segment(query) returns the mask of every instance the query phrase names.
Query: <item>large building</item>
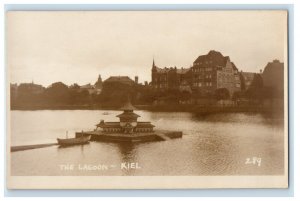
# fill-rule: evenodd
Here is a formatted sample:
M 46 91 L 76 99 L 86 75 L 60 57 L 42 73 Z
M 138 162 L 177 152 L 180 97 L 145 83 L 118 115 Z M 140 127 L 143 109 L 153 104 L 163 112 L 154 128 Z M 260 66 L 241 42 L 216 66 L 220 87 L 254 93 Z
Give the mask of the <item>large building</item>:
M 269 62 L 264 69 L 263 74 L 262 72 L 263 83 L 265 87 L 271 87 L 280 91 L 283 91 L 284 85 L 284 63 L 283 63 L 278 60 L 273 60 L 273 62 Z
M 237 68 L 233 62 L 231 62 L 229 56 L 224 56 L 219 52 L 212 50 L 208 54 L 199 56 L 194 62 L 192 67 L 188 68 L 178 68 L 174 67 L 168 68 L 161 68 L 157 67 L 153 60 L 152 69 L 152 87 L 157 90 L 178 89 L 188 88 L 188 86 L 193 90 L 198 90 L 209 93 L 213 93 L 216 89 L 221 88 L 227 88 L 231 95 L 233 92 L 241 90 L 241 85 L 240 76 Z
M 231 62 L 229 56 L 224 56 L 219 52 L 212 50 L 206 55 L 202 55 L 197 58 L 194 62 L 192 67 L 193 79 L 193 87 L 198 88 L 204 91 L 209 92 L 213 92 L 219 88 L 225 88 L 229 90 L 230 94 L 241 89 L 241 85 L 240 80 L 239 73 L 237 68 L 233 62 Z

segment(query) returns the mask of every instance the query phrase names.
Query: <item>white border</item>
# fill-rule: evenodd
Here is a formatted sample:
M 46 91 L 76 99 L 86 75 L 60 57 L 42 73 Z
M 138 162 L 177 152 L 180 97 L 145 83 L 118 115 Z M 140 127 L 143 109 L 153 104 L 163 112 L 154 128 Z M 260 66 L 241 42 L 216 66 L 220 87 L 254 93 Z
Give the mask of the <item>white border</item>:
M 300 67 L 299 56 L 297 58 L 296 53 L 300 54 L 299 53 L 299 40 L 296 36 L 300 36 L 299 27 L 300 22 L 299 19 L 300 11 L 299 6 L 299 2 L 295 0 L 245 0 L 242 2 L 237 0 L 233 1 L 228 1 L 224 2 L 223 0 L 215 1 L 216 0 L 207 1 L 201 0 L 197 1 L 185 0 L 187 1 L 181 0 L 182 1 L 175 0 L 171 2 L 172 4 L 203 3 L 214 4 L 218 3 L 222 4 L 226 3 L 227 4 L 231 3 L 242 4 L 266 4 L 270 3 L 275 4 L 295 4 L 294 11 L 295 22 L 294 27 L 294 47 L 295 45 L 294 75 L 295 81 L 294 86 L 295 90 L 299 84 L 299 79 L 295 79 L 299 77 L 299 68 L 296 66 Z M 3 40 L 4 36 L 4 31 L 3 27 L 4 17 L 4 4 L 25 4 L 23 3 L 31 4 L 35 3 L 40 4 L 49 4 L 53 3 L 58 4 L 66 4 L 70 3 L 75 4 L 102 3 L 115 4 L 122 3 L 120 4 L 129 3 L 141 4 L 158 3 L 169 3 L 165 1 L 152 0 L 144 1 L 138 0 L 132 1 L 126 1 L 106 0 L 102 1 L 90 0 L 75 0 L 71 1 L 65 0 L 44 0 L 43 2 L 35 0 L 36 1 L 10 0 L 4 0 L 0 2 L 0 13 L 1 11 L 0 20 L 2 23 L 0 30 L 0 36 Z M 291 109 L 293 109 L 295 125 L 294 131 L 294 135 L 295 151 L 294 149 L 295 161 L 293 158 L 295 167 L 294 168 L 295 175 L 294 180 L 294 188 L 295 198 L 255 198 L 249 199 L 262 200 L 299 200 L 299 194 L 300 190 L 298 184 L 299 175 L 297 170 L 299 170 L 299 160 L 297 160 L 297 153 L 299 153 L 299 137 L 297 136 L 297 132 L 299 135 L 299 124 L 296 122 L 299 116 L 299 107 L 295 104 L 300 102 L 299 96 L 299 92 L 295 91 L 290 92 L 293 93 L 295 106 Z M 4 60 L 4 44 L 2 41 L 0 51 L 0 61 L 2 61 L 1 69 L 4 73 L 4 66 L 3 68 Z M 0 116 L 1 122 L 4 122 L 0 125 L 0 129 L 3 133 L 4 130 L 5 120 L 4 110 L 1 110 Z M 5 109 L 4 103 L 5 91 L 3 86 L 0 92 L 0 103 L 3 103 Z M 213 198 L 209 200 L 239 200 L 241 198 Z M 4 172 L 4 159 L 5 158 L 1 157 L 1 162 L 0 171 Z M 0 185 L 1 189 L 4 189 L 4 174 L 0 174 L 2 181 Z M 0 145 L 5 146 L 4 133 L 1 135 L 2 139 Z M 5 83 L 4 76 L 2 73 L 1 79 L 2 83 Z M 35 200 L 32 198 L 22 198 L 22 200 Z M 78 200 L 83 198 L 72 198 L 72 200 Z M 51 198 L 42 198 L 48 200 Z M 2 195 L 3 197 L 3 190 Z M 59 198 L 62 199 L 66 198 Z

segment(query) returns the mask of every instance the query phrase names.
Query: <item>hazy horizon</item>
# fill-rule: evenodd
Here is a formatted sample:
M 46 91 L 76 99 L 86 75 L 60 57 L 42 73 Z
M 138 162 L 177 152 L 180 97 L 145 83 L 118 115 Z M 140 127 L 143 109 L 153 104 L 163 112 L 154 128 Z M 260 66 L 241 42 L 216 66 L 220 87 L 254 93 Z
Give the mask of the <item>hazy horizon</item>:
M 151 81 L 151 70 L 153 57 L 157 66 L 166 67 L 189 68 L 198 56 L 206 54 L 211 50 L 219 51 L 225 56 L 229 56 L 232 62 L 241 70 L 245 72 L 257 72 L 275 59 L 285 62 L 285 57 L 287 21 L 286 12 L 282 11 L 100 11 L 96 12 L 88 11 L 48 12 L 44 11 L 24 12 L 7 12 L 6 19 L 6 62 L 9 74 L 10 83 L 28 83 L 33 82 L 48 87 L 51 83 L 60 81 L 68 85 L 75 83 L 82 85 L 95 82 L 100 74 L 104 80 L 111 76 L 128 76 L 133 80 L 135 75 L 139 77 L 139 82 Z

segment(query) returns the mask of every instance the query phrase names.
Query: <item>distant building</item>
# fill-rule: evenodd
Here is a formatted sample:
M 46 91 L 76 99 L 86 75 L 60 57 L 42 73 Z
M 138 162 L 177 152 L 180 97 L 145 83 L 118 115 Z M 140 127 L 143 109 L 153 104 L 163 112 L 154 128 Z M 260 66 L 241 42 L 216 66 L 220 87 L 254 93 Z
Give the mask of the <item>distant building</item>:
M 90 84 L 89 82 L 88 84 L 80 86 L 79 92 L 80 91 L 84 91 L 85 90 L 89 92 L 89 94 L 93 94 L 96 93 L 95 86 Z
M 10 96 L 12 100 L 15 100 L 17 98 L 18 94 L 18 87 L 17 83 L 13 84 L 11 82 L 10 87 Z
M 94 85 L 92 85 L 89 83 L 85 85 L 80 86 L 79 91 L 87 90 L 89 93 L 90 94 L 100 94 L 102 90 L 102 83 L 103 85 L 101 75 L 99 75 L 97 80 Z
M 278 90 L 282 91 L 284 87 L 284 63 L 283 63 L 278 60 L 273 60 L 273 62 L 269 62 L 264 69 L 263 73 L 262 74 L 263 82 L 265 87 L 272 87 Z
M 239 73 L 237 68 L 233 62 L 231 62 L 228 56 L 224 56 L 219 52 L 212 50 L 206 55 L 202 55 L 197 58 L 194 62 L 192 67 L 188 68 L 178 68 L 174 67 L 168 68 L 160 68 L 156 66 L 154 60 L 152 66 L 152 87 L 157 90 L 175 89 L 200 90 L 206 92 L 213 93 L 216 89 L 221 88 L 226 88 L 231 94 L 236 91 L 241 91 L 241 82 Z
M 14 84 L 10 83 L 10 88 L 11 92 L 17 92 L 18 86 L 18 84 L 16 83 Z
M 21 83 L 17 88 L 18 93 L 21 92 L 36 94 L 39 94 L 44 92 L 45 88 L 41 85 L 35 84 L 33 82 L 31 83 Z
M 151 84 L 154 89 L 159 90 L 178 89 L 180 88 L 180 85 L 183 85 L 183 82 L 189 82 L 191 81 L 190 76 L 191 76 L 190 71 L 190 69 L 186 68 L 180 68 L 174 67 L 166 68 L 160 68 L 156 66 L 154 61 L 153 59 L 152 70 L 152 80 Z
M 241 83 L 242 81 L 244 85 L 244 89 L 241 90 L 245 90 L 249 89 L 249 88 L 251 85 L 255 75 L 255 73 L 249 72 L 242 72 L 240 73 L 241 77 Z
M 135 82 L 127 76 L 112 76 L 110 77 L 103 82 L 103 84 L 108 83 L 120 83 L 124 84 L 131 85 L 135 84 Z

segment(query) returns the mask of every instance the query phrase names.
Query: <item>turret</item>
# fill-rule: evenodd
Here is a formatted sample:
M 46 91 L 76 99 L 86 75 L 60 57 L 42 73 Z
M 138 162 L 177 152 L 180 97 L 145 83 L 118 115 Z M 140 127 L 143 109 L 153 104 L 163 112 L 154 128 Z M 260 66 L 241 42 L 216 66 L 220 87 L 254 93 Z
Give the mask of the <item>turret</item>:
M 156 72 L 156 67 L 155 62 L 153 57 L 152 71 L 152 72 Z
M 124 112 L 116 116 L 120 118 L 120 125 L 123 129 L 124 128 L 125 133 L 129 133 L 133 132 L 133 127 L 134 129 L 137 125 L 137 120 L 139 116 L 132 111 L 136 109 L 131 103 L 129 99 L 128 97 L 128 99 L 124 106 L 121 108 L 120 109 Z

